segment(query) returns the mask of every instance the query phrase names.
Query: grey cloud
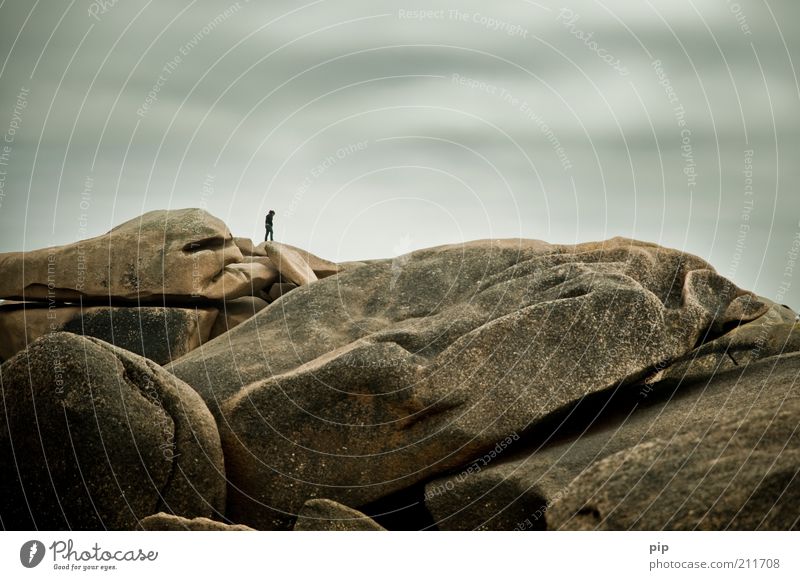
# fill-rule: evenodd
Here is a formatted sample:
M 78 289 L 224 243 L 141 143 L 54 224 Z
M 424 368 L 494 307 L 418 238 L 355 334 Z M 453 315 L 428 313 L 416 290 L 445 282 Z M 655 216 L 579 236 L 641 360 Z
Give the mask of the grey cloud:
M 0 10 L 0 58 L 9 57 L 0 82 L 0 132 L 9 126 L 20 86 L 31 90 L 15 140 L 0 202 L 0 252 L 73 241 L 79 233 L 80 197 L 87 176 L 94 178 L 88 230 L 93 235 L 151 208 L 207 205 L 240 235 L 261 236 L 261 211 L 275 207 L 277 236 L 335 260 L 390 255 L 397 249 L 483 237 L 526 236 L 566 242 L 615 235 L 631 235 L 686 249 L 710 258 L 724 274 L 734 254 L 741 221 L 743 150 L 754 149 L 755 204 L 745 252 L 732 278 L 771 297 L 784 277 L 785 251 L 800 228 L 797 155 L 800 148 L 797 79 L 789 61 L 800 62 L 797 40 L 800 6 L 793 2 L 770 3 L 789 48 L 789 55 L 763 2 L 740 0 L 742 22 L 727 4 L 714 0 L 540 2 L 548 11 L 528 2 L 458 2 L 461 13 L 480 13 L 528 31 L 527 38 L 512 36 L 468 19 L 435 18 L 421 22 L 397 17 L 399 9 L 451 9 L 450 2 L 339 1 L 302 6 L 294 2 L 243 3 L 227 18 L 219 15 L 234 2 L 119 2 L 95 21 L 87 12 L 91 2 L 79 0 L 52 32 L 69 4 L 40 2 L 9 55 L 11 45 L 33 4 L 7 1 Z M 659 58 L 686 113 L 699 186 L 689 195 L 677 116 L 651 66 L 651 58 Z M 556 18 L 563 6 L 581 15 L 576 25 L 630 71 L 623 77 Z M 313 168 L 341 146 L 358 141 L 370 143 L 363 152 L 343 158 L 299 194 L 300 186 Z M 529 103 L 545 128 L 496 94 L 454 83 L 452 74 L 479 80 Z M 167 75 L 145 115 L 138 113 L 166 66 L 178 54 L 182 61 Z M 474 149 L 495 165 L 500 174 L 465 150 L 444 140 Z M 561 167 L 553 138 L 563 147 L 573 168 Z M 800 307 L 800 285 L 792 285 L 785 300 Z M 91 30 L 59 86 L 64 70 L 89 26 Z M 205 200 L 200 191 L 210 175 L 214 193 Z M 425 165 L 439 170 L 389 169 L 395 165 Z M 391 139 L 411 134 L 443 140 Z M 625 26 L 642 41 L 650 57 Z

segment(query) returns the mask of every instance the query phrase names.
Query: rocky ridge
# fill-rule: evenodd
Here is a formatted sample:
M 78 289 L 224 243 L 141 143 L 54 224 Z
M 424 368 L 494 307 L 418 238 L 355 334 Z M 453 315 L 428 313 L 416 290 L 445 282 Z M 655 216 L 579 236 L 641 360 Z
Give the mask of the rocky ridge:
M 623 238 L 575 245 L 555 245 L 535 240 L 486 240 L 420 250 L 397 259 L 335 264 L 288 245 L 234 238 L 223 223 L 200 209 L 148 213 L 99 237 L 58 248 L 0 256 L 0 296 L 13 300 L 0 306 L 0 378 L 5 413 L 0 414 L 0 522 L 7 529 L 280 529 L 289 530 L 474 529 L 795 529 L 800 525 L 797 390 L 800 342 L 796 312 L 735 286 L 701 258 L 653 244 Z

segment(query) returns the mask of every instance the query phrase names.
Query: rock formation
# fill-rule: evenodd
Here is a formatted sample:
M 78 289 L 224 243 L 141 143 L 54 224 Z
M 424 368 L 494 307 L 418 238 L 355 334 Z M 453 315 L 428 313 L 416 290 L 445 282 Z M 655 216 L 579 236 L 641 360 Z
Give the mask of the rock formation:
M 206 221 L 197 210 L 141 218 L 162 234 L 151 260 L 174 263 L 180 278 L 182 243 L 199 244 L 201 296 L 189 296 L 183 280 L 144 274 L 134 286 L 139 290 L 159 284 L 162 304 L 93 304 L 75 316 L 74 305 L 59 303 L 59 326 L 34 332 L 86 329 L 93 315 L 102 319 L 103 339 L 158 360 L 164 368 L 105 342 L 60 332 L 45 335 L 0 367 L 5 409 L 0 444 L 4 525 L 131 529 L 442 529 L 793 529 L 798 527 L 798 373 L 800 369 L 800 328 L 795 311 L 738 288 L 697 256 L 621 237 L 598 243 L 555 245 L 533 240 L 487 240 L 420 250 L 399 258 L 333 264 L 289 245 L 233 238 L 220 221 L 208 231 L 186 225 Z M 118 320 L 132 326 L 142 307 L 174 333 L 139 332 L 123 343 Z M 149 269 L 123 252 L 119 264 L 94 272 L 92 280 L 106 279 L 120 301 L 131 299 L 117 271 L 122 262 Z M 25 280 L 6 284 L 6 297 L 40 297 L 42 269 Z M 28 317 L 0 312 L 0 330 L 13 335 Z M 173 438 L 178 452 L 172 463 L 159 461 L 159 449 Z M 74 281 L 56 286 L 65 302 L 76 297 Z M 57 390 L 54 356 L 70 385 Z M 35 500 L 30 514 L 20 508 L 22 488 Z M 27 345 L 7 335 L 4 354 Z M 0 257 L 16 273 L 21 255 Z M 152 344 L 168 345 L 170 356 L 158 356 Z M 32 464 L 14 462 L 20 454 L 37 458 Z M 90 475 L 86 487 L 79 487 L 75 474 Z M 58 492 L 43 484 L 49 469 Z M 67 511 L 59 507 L 60 496 L 73 498 Z M 35 331 L 49 319 L 31 315 Z M 55 253 L 71 259 L 73 248 Z
M 317 276 L 307 262 L 302 258 L 298 252 L 288 246 L 272 242 L 264 242 L 264 247 L 270 261 L 275 264 L 280 275 L 285 281 L 290 282 L 299 286 L 306 285 L 317 280 Z
M 139 520 L 159 510 L 190 517 L 219 515 L 224 510 L 226 487 L 223 458 L 217 427 L 203 402 L 192 389 L 153 362 L 98 340 L 59 332 L 44 336 L 1 367 L 4 409 L 0 416 L 0 518 L 7 529 L 135 529 Z
M 230 329 L 297 286 L 286 276 L 308 283 L 317 279 L 312 268 L 317 268 L 321 277 L 336 274 L 337 266 L 310 253 L 273 242 L 271 252 L 282 264 L 284 275 L 268 256 L 264 245 L 255 246 L 248 238 L 233 238 L 223 222 L 200 209 L 152 211 L 120 225 L 104 235 L 65 246 L 32 251 L 0 254 L 0 298 L 26 300 L 0 303 L 0 335 L 9 337 L 0 341 L 0 361 L 7 360 L 43 334 L 63 330 L 93 336 L 165 364 Z
M 224 223 L 202 209 L 152 211 L 118 226 L 101 236 L 59 247 L 0 255 L 0 269 L 5 274 L 0 281 L 0 297 L 22 300 L 75 300 L 81 298 L 115 298 L 135 300 L 146 300 L 163 297 L 191 297 L 220 300 L 236 298 L 250 293 L 251 283 L 247 272 L 229 267 L 242 261 L 242 255 Z
M 221 332 L 211 333 L 216 328 L 215 321 L 220 317 L 218 307 L 191 308 L 150 306 L 137 307 L 125 306 L 79 306 L 65 305 L 51 307 L 45 303 L 2 303 L 0 307 L 0 336 L 6 336 L 6 340 L 0 342 L 0 360 L 8 360 L 43 335 L 57 331 L 65 331 L 98 338 L 124 349 L 146 357 L 162 365 L 187 353 Z M 222 325 L 227 320 L 222 316 Z
M 229 513 L 233 519 L 261 528 L 285 528 L 309 497 L 326 497 L 356 508 L 449 472 L 456 472 L 509 436 L 520 436 L 586 397 L 643 382 L 679 361 L 701 344 L 767 312 L 771 305 L 729 283 L 701 259 L 650 244 L 618 239 L 604 243 L 563 246 L 520 240 L 481 242 L 415 252 L 402 261 L 402 271 L 395 271 L 397 260 L 371 263 L 293 291 L 280 302 L 227 334 L 224 341 L 215 341 L 175 362 L 171 369 L 200 392 L 219 419 L 230 479 L 237 491 L 229 497 Z
M 716 431 L 721 424 L 736 418 L 748 418 L 755 411 L 777 414 L 800 393 L 797 377 L 800 367 L 800 352 L 779 354 L 773 352 L 756 362 L 725 372 L 708 374 L 702 377 L 662 381 L 650 384 L 637 384 L 614 390 L 602 397 L 583 401 L 567 409 L 514 447 L 488 461 L 478 461 L 453 474 L 428 482 L 423 499 L 441 529 L 546 529 L 552 525 L 550 511 L 562 500 L 572 505 L 582 503 L 576 511 L 582 510 L 585 502 L 594 499 L 589 495 L 583 496 L 569 489 L 570 483 L 591 466 L 609 456 L 655 440 L 669 440 Z M 728 451 L 730 464 L 747 465 L 751 449 L 737 445 Z M 703 487 L 722 500 L 728 481 L 703 480 Z M 639 523 L 643 529 L 662 529 L 647 519 Z M 722 452 L 726 445 L 712 445 L 708 447 L 715 452 Z M 602 525 L 609 528 L 622 520 L 611 520 Z M 663 490 L 665 483 L 652 491 L 657 495 Z M 603 513 L 613 513 L 606 503 Z
M 776 409 L 735 409 L 722 414 L 721 419 L 701 428 L 693 427 L 683 434 L 652 438 L 592 464 L 566 487 L 562 497 L 547 516 L 553 529 L 674 530 L 800 530 L 800 514 L 797 507 L 800 500 L 800 481 L 798 466 L 800 459 L 800 431 L 798 427 L 800 400 L 795 392 Z
M 275 301 L 285 294 L 298 287 L 297 285 L 289 282 L 283 283 L 277 283 L 272 285 L 267 295 L 270 301 Z
M 386 530 L 361 512 L 327 499 L 312 499 L 305 503 L 299 513 L 293 531 L 384 531 Z
M 212 327 L 209 334 L 209 339 L 222 335 L 248 319 L 267 307 L 268 303 L 263 299 L 253 296 L 247 296 L 235 300 L 224 302 Z
M 306 263 L 317 279 L 325 278 L 337 274 L 340 269 L 340 265 L 321 258 L 303 249 L 286 244 L 273 242 L 262 242 L 255 248 L 256 255 L 263 255 L 270 256 L 266 247 L 271 246 L 271 251 L 275 254 L 276 250 L 284 249 L 293 253 Z

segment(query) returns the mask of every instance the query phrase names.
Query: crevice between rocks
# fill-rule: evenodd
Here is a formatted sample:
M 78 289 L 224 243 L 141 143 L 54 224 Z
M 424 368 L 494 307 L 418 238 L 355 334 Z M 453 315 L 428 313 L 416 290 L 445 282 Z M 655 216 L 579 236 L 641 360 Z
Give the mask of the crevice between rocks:
M 413 531 L 436 530 L 436 522 L 425 506 L 424 497 L 426 481 L 422 481 L 357 508 L 389 531 Z

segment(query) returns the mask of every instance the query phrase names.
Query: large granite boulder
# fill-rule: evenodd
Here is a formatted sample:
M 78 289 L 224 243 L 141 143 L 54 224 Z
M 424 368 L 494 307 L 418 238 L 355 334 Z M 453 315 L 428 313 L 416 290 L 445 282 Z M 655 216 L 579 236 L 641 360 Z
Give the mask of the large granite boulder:
M 277 270 L 272 264 L 259 262 L 260 258 L 248 257 L 241 263 L 232 264 L 226 267 L 231 272 L 237 272 L 241 273 L 243 277 L 249 281 L 249 286 L 245 295 L 248 296 L 258 296 L 274 282 L 277 277 Z
M 239 316 L 231 320 L 224 330 L 215 325 L 220 318 L 224 324 L 227 318 L 219 315 L 219 307 L 207 306 L 192 308 L 149 306 L 89 306 L 85 307 L 66 305 L 53 306 L 42 303 L 29 303 L 0 304 L 0 336 L 5 337 L 0 342 L 0 360 L 7 360 L 40 337 L 51 332 L 62 331 L 94 337 L 150 359 L 159 364 L 163 365 L 186 354 L 213 336 L 220 334 L 240 320 L 249 311 L 241 306 L 232 306 L 227 310 L 224 302 L 221 310 L 226 311 L 235 310 L 240 311 Z
M 267 246 L 272 246 L 273 254 L 276 248 L 282 248 L 289 250 L 302 259 L 314 273 L 316 278 L 320 279 L 334 275 L 340 270 L 340 265 L 322 258 L 306 250 L 285 243 L 267 242 L 262 242 L 254 249 L 254 255 L 267 255 Z
M 272 302 L 276 301 L 285 294 L 297 288 L 297 285 L 292 283 L 287 282 L 285 283 L 277 283 L 272 285 L 269 290 L 267 294 L 267 298 Z
M 280 273 L 275 265 L 268 257 L 256 256 L 245 256 L 242 260 L 246 263 L 256 263 L 262 265 L 266 270 L 266 275 L 264 278 L 260 288 L 264 290 L 268 289 L 273 284 L 280 281 Z M 252 295 L 256 295 L 255 291 Z
M 769 306 L 715 273 L 705 261 L 691 255 L 632 240 L 618 239 L 567 247 L 526 240 L 483 241 L 417 251 L 399 260 L 374 261 L 292 291 L 239 327 L 172 363 L 174 372 L 200 392 L 220 421 L 231 486 L 229 517 L 260 529 L 290 528 L 294 517 L 309 498 L 324 497 L 358 508 L 394 492 L 458 468 L 510 435 L 522 433 L 585 397 L 639 381 L 672 363 L 706 340 L 765 313 Z
M 309 284 L 317 280 L 317 276 L 303 257 L 293 247 L 273 242 L 264 242 L 263 246 L 269 259 L 275 266 L 280 274 L 281 279 L 286 282 L 290 282 L 300 286 Z
M 79 298 L 114 298 L 136 300 L 151 300 L 164 298 L 229 299 L 252 294 L 251 269 L 233 268 L 234 264 L 242 262 L 242 254 L 224 223 L 201 209 L 154 210 L 120 225 L 103 235 L 68 245 L 25 252 L 15 252 L 0 255 L 0 297 L 23 300 L 75 300 Z
M 201 398 L 188 386 L 151 361 L 93 338 L 58 331 L 43 337 L 0 367 L 3 407 L 0 417 L 0 518 L 7 529 L 135 529 L 140 519 L 159 511 L 190 517 L 209 517 L 224 511 L 226 488 L 222 451 L 216 425 Z
M 363 513 L 333 501 L 325 499 L 312 499 L 305 503 L 299 513 L 293 531 L 385 531 L 385 529 Z
M 658 372 L 648 378 L 648 383 L 667 382 L 685 382 L 706 379 L 716 374 L 744 367 L 753 362 L 771 356 L 800 351 L 800 328 L 797 324 L 798 314 L 786 306 L 776 304 L 764 298 L 758 299 L 769 307 L 764 314 L 749 322 L 737 326 L 721 336 L 708 338 L 702 345 L 667 366 L 661 366 Z
M 257 247 L 250 238 L 238 237 L 233 237 L 234 242 L 245 257 L 250 256 L 266 256 L 266 252 L 261 248 Z
M 741 407 L 722 412 L 716 421 L 678 436 L 667 433 L 594 463 L 572 482 L 546 516 L 552 529 L 588 530 L 800 530 L 800 431 L 799 427 L 800 401 L 795 390 L 777 409 L 764 410 L 758 407 Z
M 709 373 L 701 377 L 688 372 L 685 379 L 633 384 L 579 402 L 528 433 L 526 440 L 487 460 L 479 460 L 443 477 L 432 480 L 425 486 L 424 501 L 438 528 L 448 530 L 542 530 L 548 528 L 547 514 L 552 506 L 567 495 L 570 483 L 597 462 L 610 455 L 653 441 L 678 438 L 700 431 L 716 429 L 719 422 L 728 417 L 738 417 L 753 409 L 775 414 L 800 395 L 797 377 L 800 370 L 800 352 L 787 352 L 755 361 L 732 370 Z M 709 452 L 722 451 L 719 441 L 708 439 L 703 444 Z M 643 525 L 657 527 L 653 521 L 646 519 Z M 698 357 L 698 366 L 707 364 L 702 357 Z M 603 483 L 594 480 L 600 490 Z M 635 469 L 626 463 L 625 470 Z M 573 504 L 579 499 L 570 495 Z
M 213 326 L 210 331 L 209 340 L 226 333 L 262 310 L 269 304 L 266 301 L 260 298 L 252 296 L 246 296 L 230 301 L 223 302 L 220 308 L 219 313 Z

